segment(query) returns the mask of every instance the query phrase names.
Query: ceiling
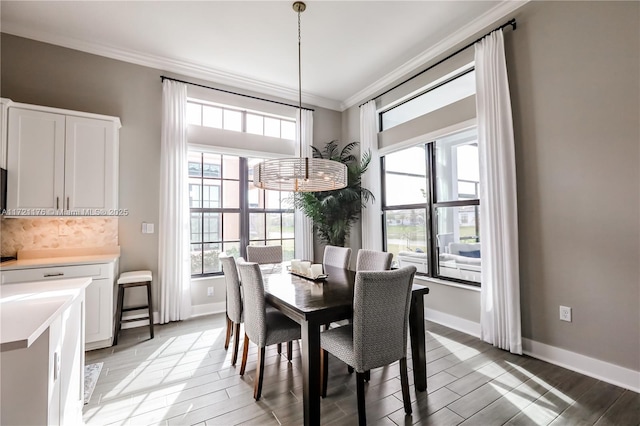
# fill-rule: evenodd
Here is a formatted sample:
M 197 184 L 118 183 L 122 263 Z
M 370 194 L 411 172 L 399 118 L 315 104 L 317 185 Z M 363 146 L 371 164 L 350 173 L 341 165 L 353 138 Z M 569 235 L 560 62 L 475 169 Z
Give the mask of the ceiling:
M 131 62 L 210 81 L 291 99 L 297 99 L 297 17 L 289 1 L 2 1 L 0 5 L 1 27 L 3 32 Z M 301 14 L 302 36 L 302 86 L 305 102 L 338 110 L 342 110 L 374 94 L 388 84 L 515 10 L 523 2 L 501 1 L 337 1 L 307 1 L 307 10 Z

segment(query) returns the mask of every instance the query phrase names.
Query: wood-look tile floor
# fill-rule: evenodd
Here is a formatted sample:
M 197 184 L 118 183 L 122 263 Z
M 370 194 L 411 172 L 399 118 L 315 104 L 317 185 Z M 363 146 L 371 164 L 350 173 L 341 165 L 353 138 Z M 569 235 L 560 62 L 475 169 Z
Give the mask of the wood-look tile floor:
M 84 406 L 84 422 L 89 425 L 285 425 L 302 425 L 302 383 L 299 347 L 294 343 L 294 358 L 292 364 L 277 354 L 275 345 L 267 349 L 263 395 L 259 402 L 253 401 L 252 394 L 257 349 L 251 345 L 247 372 L 244 377 L 239 377 L 239 367 L 230 366 L 231 350 L 224 350 L 225 326 L 224 313 L 155 327 L 155 339 L 149 340 L 147 327 L 122 331 L 118 346 L 86 353 L 86 363 L 105 362 L 90 403 Z M 494 348 L 476 338 L 427 321 L 428 391 L 416 393 L 409 371 L 413 414 L 408 416 L 404 412 L 397 364 L 373 370 L 366 391 L 367 418 L 370 425 L 580 425 L 638 425 L 640 421 L 640 394 L 525 356 L 518 356 Z M 329 425 L 357 425 L 355 375 L 349 375 L 344 364 L 331 356 L 328 394 L 321 404 L 322 423 Z

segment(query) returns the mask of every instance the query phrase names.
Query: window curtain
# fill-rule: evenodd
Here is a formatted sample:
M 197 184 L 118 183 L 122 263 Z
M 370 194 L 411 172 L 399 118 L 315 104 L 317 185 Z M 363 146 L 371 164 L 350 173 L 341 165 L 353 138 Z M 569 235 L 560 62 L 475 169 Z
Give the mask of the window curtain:
M 158 235 L 159 239 L 158 279 L 159 285 L 159 312 L 161 324 L 188 318 L 191 314 L 190 277 L 189 215 L 187 145 L 187 124 L 186 120 L 187 88 L 185 84 L 168 80 L 163 81 L 160 174 L 160 199 Z
M 376 104 L 373 99 L 360 107 L 360 145 L 362 154 L 370 150 L 371 154 L 371 161 L 367 170 L 362 177 L 361 185 L 368 189 L 373 193 L 375 200 L 362 210 L 361 218 L 362 230 L 362 248 L 382 251 L 382 216 L 380 208 L 381 195 L 380 190 L 381 175 L 380 166 L 380 158 L 378 150 L 378 132 L 376 108 Z
M 294 215 L 295 233 L 294 237 L 295 249 L 295 258 L 314 261 L 313 221 L 309 218 L 300 210 L 295 210 Z M 312 157 L 313 131 L 313 111 L 298 109 L 296 123 L 296 134 L 295 153 L 296 157 L 302 156 L 305 157 Z M 299 140 L 300 136 L 300 126 L 302 126 L 302 141 Z
M 480 165 L 480 218 L 482 265 L 481 310 L 481 338 L 497 347 L 518 354 L 522 354 L 519 272 L 518 236 L 515 159 L 512 114 L 502 31 L 495 31 L 475 45 L 476 95 Z

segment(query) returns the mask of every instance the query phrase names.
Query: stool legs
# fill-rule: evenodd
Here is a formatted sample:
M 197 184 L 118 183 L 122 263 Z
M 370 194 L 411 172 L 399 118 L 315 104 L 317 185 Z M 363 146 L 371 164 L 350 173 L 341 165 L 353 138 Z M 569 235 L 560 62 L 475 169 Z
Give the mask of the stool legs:
M 117 309 L 116 316 L 116 321 L 114 334 L 113 345 L 117 345 L 118 340 L 118 336 L 121 329 L 123 310 L 124 288 L 125 287 L 119 286 L 118 293 Z
M 154 339 L 153 318 L 152 298 L 151 291 L 151 282 L 148 282 L 147 285 L 148 310 L 149 321 L 150 335 L 150 339 Z
M 148 319 L 146 318 L 132 319 L 123 320 L 122 318 L 125 311 L 133 311 L 143 309 L 147 309 L 148 313 L 150 339 L 154 339 L 153 318 L 153 308 L 151 290 L 151 284 L 150 280 L 145 282 L 127 283 L 119 284 L 118 289 L 118 296 L 116 316 L 116 321 L 113 340 L 113 345 L 117 345 L 118 341 L 118 337 L 121 330 L 122 324 L 121 323 Z M 126 288 L 136 287 L 145 285 L 147 289 L 147 305 L 127 308 L 123 308 L 124 296 L 124 292 Z

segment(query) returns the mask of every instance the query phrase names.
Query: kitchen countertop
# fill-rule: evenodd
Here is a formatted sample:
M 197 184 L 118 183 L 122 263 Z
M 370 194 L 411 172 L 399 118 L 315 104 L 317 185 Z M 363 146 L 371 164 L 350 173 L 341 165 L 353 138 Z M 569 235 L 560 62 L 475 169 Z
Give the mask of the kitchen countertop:
M 116 247 L 94 247 L 74 249 L 49 249 L 29 250 L 19 251 L 17 254 L 17 260 L 11 260 L 0 263 L 0 271 L 7 271 L 17 269 L 27 269 L 53 266 L 57 267 L 89 264 L 106 263 L 117 260 L 120 256 L 120 249 L 117 245 Z
M 0 287 L 0 352 L 29 347 L 50 325 L 84 290 L 93 280 L 88 278 L 78 278 L 4 285 Z
M 25 269 L 52 266 L 68 266 L 88 264 L 105 263 L 117 260 L 119 258 L 119 254 L 101 254 L 99 255 L 81 255 L 61 257 L 36 258 L 30 259 L 21 259 L 8 261 L 0 263 L 0 270 Z

